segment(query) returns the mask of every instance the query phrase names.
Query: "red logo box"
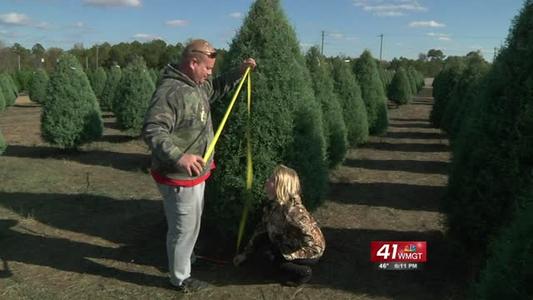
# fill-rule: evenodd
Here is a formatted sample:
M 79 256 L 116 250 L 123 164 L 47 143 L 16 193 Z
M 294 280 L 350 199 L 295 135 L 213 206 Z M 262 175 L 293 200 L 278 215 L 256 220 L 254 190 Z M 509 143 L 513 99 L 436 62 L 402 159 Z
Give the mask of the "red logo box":
M 370 244 L 370 261 L 375 263 L 390 262 L 427 262 L 427 241 L 372 241 Z

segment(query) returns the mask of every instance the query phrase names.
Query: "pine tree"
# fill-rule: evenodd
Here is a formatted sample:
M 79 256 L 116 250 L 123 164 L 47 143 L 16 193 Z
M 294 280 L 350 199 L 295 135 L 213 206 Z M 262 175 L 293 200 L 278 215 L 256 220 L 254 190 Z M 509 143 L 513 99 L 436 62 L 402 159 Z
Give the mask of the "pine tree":
M 263 185 L 277 163 L 283 163 L 297 170 L 303 185 L 303 201 L 311 209 L 317 206 L 322 200 L 326 189 L 327 179 L 327 168 L 325 164 L 325 148 L 320 107 L 314 98 L 309 75 L 294 31 L 289 24 L 278 0 L 257 0 L 251 7 L 250 11 L 237 35 L 232 41 L 229 52 L 225 56 L 223 70 L 237 66 L 247 57 L 254 57 L 258 63 L 257 69 L 252 73 L 253 91 L 252 117 L 250 126 L 253 143 L 254 177 L 252 216 L 256 212 L 263 195 Z M 233 230 L 238 223 L 243 203 L 242 192 L 244 188 L 245 148 L 246 143 L 244 139 L 247 122 L 246 102 L 244 98 L 239 99 L 219 141 L 215 158 L 218 163 L 212 184 L 208 185 L 211 205 L 207 207 L 210 216 L 220 224 L 225 224 L 224 230 Z M 213 105 L 215 120 L 220 118 L 227 105 Z
M 433 82 L 433 91 L 434 103 L 430 115 L 430 121 L 435 128 L 441 128 L 442 117 L 447 106 L 453 88 L 459 79 L 464 69 L 464 63 L 462 59 L 457 57 L 448 57 L 442 71 L 436 76 Z
M 334 91 L 334 85 L 329 66 L 326 60 L 320 53 L 318 47 L 311 47 L 306 54 L 306 64 L 310 72 L 316 99 L 321 104 L 324 123 L 324 133 L 327 145 L 327 153 L 330 167 L 334 167 L 341 163 L 344 159 L 348 148 L 347 136 L 347 132 L 341 106 L 337 97 Z
M 30 99 L 35 102 L 43 104 L 46 98 L 46 91 L 49 80 L 47 73 L 42 69 L 38 69 L 33 76 L 30 86 L 29 93 Z
M 109 111 L 114 111 L 112 106 L 115 101 L 116 93 L 119 84 L 122 76 L 122 72 L 120 67 L 118 65 L 114 65 L 108 70 L 107 76 L 106 83 L 101 95 L 100 104 L 102 110 Z
M 0 76 L 0 86 L 1 86 L 4 97 L 5 103 L 5 107 L 7 107 L 11 106 L 16 103 L 15 102 L 17 97 L 16 87 L 15 87 L 10 79 L 10 76 L 6 73 L 1 73 Z
M 519 15 L 514 21 L 505 47 L 496 58 L 481 87 L 481 92 L 474 104 L 474 109 L 461 129 L 453 150 L 453 157 L 448 190 L 444 205 L 448 214 L 449 232 L 471 253 L 475 255 L 479 252 L 483 254 L 491 238 L 512 220 L 525 204 L 522 196 L 533 181 L 533 157 L 530 152 L 533 147 L 533 82 L 530 77 L 533 66 L 533 48 L 523 46 L 533 44 L 530 25 L 533 19 L 533 0 L 524 1 L 524 6 Z
M 4 111 L 6 108 L 6 104 L 4 96 L 3 89 L 0 83 L 0 112 Z
M 355 72 L 357 79 L 360 84 L 362 92 L 362 96 L 367 110 L 370 133 L 380 135 L 386 132 L 388 125 L 387 101 L 381 80 L 380 81 L 376 62 L 368 50 L 365 50 L 355 64 Z
M 120 83 L 117 91 L 120 97 L 115 97 L 115 101 L 112 106 L 118 123 L 120 127 L 133 133 L 140 134 L 142 129 L 144 116 L 149 105 L 150 100 L 155 88 L 145 63 L 142 57 L 135 57 L 132 61 L 123 71 Z
M 489 257 L 479 277 L 479 282 L 473 286 L 472 299 L 533 299 L 533 273 L 531 269 L 533 262 L 533 189 L 524 198 L 524 202 L 529 204 L 524 211 L 520 212 L 516 218 L 491 244 L 489 250 Z
M 28 91 L 29 89 L 30 83 L 33 76 L 32 71 L 23 69 L 21 70 L 16 72 L 13 77 L 19 91 Z
M 342 108 L 347 130 L 347 137 L 350 145 L 353 146 L 367 142 L 369 133 L 368 126 L 368 120 L 365 105 L 361 95 L 361 90 L 353 72 L 351 70 L 350 65 L 340 58 L 336 58 L 332 60 L 332 65 L 333 69 L 332 74 L 334 81 L 334 89 L 338 95 Z
M 0 132 L 0 155 L 2 155 L 6 149 L 7 147 L 7 145 L 5 141 L 1 131 Z
M 411 86 L 406 72 L 403 67 L 399 67 L 394 76 L 389 89 L 388 98 L 395 102 L 399 104 L 406 104 L 410 101 L 412 97 L 411 90 Z
M 489 70 L 489 65 L 478 52 L 468 54 L 465 60 L 465 67 L 449 94 L 449 99 L 443 113 L 441 120 L 441 128 L 447 132 L 452 140 L 455 139 L 459 131 L 461 122 L 466 118 L 465 114 L 471 109 L 471 105 L 479 94 L 480 83 Z
M 83 144 L 94 140 L 102 135 L 103 129 L 103 125 L 100 108 L 87 78 L 75 56 L 68 54 L 62 54 L 56 67 L 56 71 L 51 76 L 47 90 L 47 94 L 41 117 L 41 130 L 43 139 L 51 144 L 67 149 L 74 149 Z
M 106 84 L 107 78 L 107 73 L 106 73 L 104 68 L 102 67 L 98 67 L 97 69 L 90 73 L 89 77 L 91 85 L 97 99 L 101 100 L 104 89 Z

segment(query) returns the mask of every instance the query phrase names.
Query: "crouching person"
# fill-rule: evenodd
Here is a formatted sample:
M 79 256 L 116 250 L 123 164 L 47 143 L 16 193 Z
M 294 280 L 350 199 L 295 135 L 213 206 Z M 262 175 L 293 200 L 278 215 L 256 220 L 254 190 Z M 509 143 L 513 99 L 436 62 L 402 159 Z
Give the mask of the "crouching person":
M 265 183 L 265 192 L 269 200 L 263 209 L 262 221 L 258 225 L 246 247 L 242 253 L 235 256 L 232 263 L 237 266 L 244 262 L 253 252 L 259 249 L 263 249 L 263 253 L 281 272 L 282 276 L 281 281 L 288 285 L 298 285 L 308 282 L 312 276 L 311 266 L 317 263 L 325 251 L 325 239 L 315 220 L 303 205 L 301 198 L 300 182 L 297 174 L 294 170 L 283 165 L 278 165 L 274 170 L 272 175 Z

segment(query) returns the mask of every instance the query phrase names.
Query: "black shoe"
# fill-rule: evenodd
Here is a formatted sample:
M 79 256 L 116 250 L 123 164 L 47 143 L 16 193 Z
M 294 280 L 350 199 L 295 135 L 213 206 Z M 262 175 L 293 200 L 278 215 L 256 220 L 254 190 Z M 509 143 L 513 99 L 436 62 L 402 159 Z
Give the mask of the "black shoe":
M 195 293 L 196 292 L 208 290 L 212 287 L 207 283 L 203 281 L 199 280 L 189 277 L 183 281 L 181 285 L 177 287 L 178 290 L 185 294 Z

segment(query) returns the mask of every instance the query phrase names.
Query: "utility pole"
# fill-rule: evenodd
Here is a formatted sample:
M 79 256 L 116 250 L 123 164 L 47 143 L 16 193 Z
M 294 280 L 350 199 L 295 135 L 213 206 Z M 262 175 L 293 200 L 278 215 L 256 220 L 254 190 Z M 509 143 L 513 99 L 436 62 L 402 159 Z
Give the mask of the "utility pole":
M 383 38 L 383 34 L 381 34 L 377 36 L 380 37 L 380 62 L 382 59 L 382 54 Z
M 18 71 L 22 70 L 21 69 L 21 63 L 20 54 L 17 54 L 18 58 Z
M 89 68 L 88 57 L 88 53 L 86 56 L 86 65 L 85 63 L 86 67 L 87 72 Z
M 96 69 L 97 69 L 99 65 L 99 60 L 98 62 L 99 58 L 98 56 L 99 52 L 99 47 L 97 43 L 96 48 Z
M 322 31 L 321 34 L 321 55 L 323 55 L 324 45 L 324 41 L 325 31 Z

